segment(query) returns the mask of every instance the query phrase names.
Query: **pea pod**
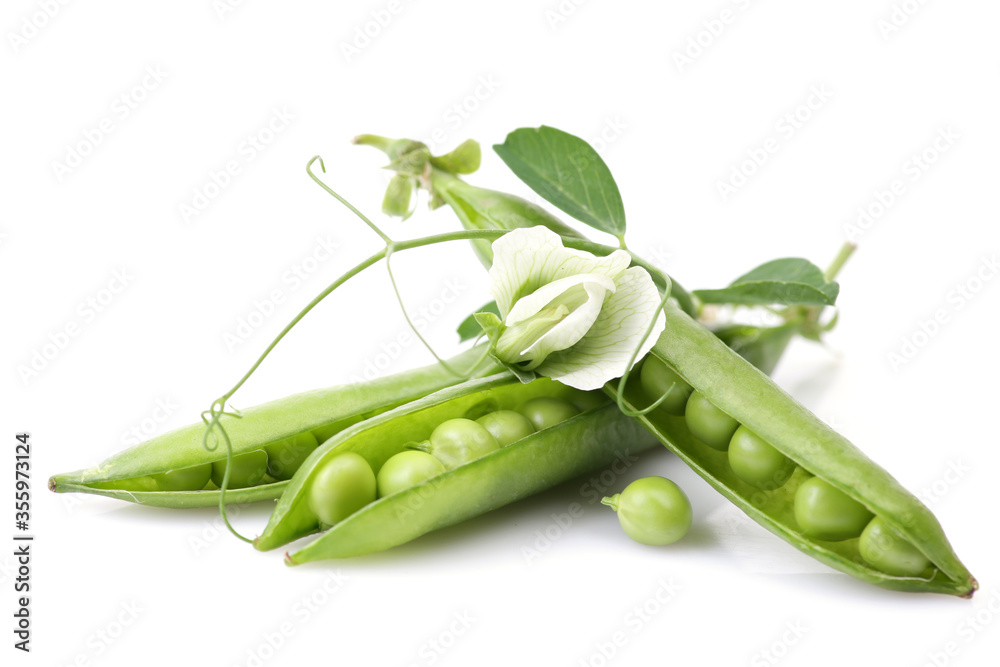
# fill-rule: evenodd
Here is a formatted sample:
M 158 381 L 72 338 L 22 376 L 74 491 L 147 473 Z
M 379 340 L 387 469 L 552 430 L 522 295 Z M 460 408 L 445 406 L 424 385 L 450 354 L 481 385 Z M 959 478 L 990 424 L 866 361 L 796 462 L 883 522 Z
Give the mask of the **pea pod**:
M 656 443 L 635 421 L 625 417 L 611 404 L 544 378 L 522 385 L 512 375 L 505 373 L 448 388 L 351 427 L 325 443 L 303 465 L 278 503 L 264 532 L 253 542 L 258 549 L 270 550 L 320 530 L 319 522 L 308 506 L 310 484 L 326 462 L 349 451 L 362 455 L 376 471 L 392 456 L 405 450 L 410 442 L 427 438 L 438 423 L 480 412 L 484 404 L 495 410 L 511 409 L 534 397 L 551 396 L 571 400 L 586 411 L 558 425 L 533 433 L 489 454 L 371 503 L 321 534 L 317 539 L 287 558 L 289 563 L 296 564 L 320 559 L 348 557 L 384 550 L 404 543 L 433 530 L 463 521 L 537 492 L 613 461 L 622 449 L 635 453 Z
M 795 324 L 784 324 L 772 327 L 758 327 L 741 324 L 734 324 L 717 329 L 712 332 L 746 360 L 767 374 L 771 374 L 791 341 L 800 333 L 800 327 Z
M 694 438 L 683 417 L 656 410 L 640 418 L 644 425 L 703 478 L 758 523 L 807 554 L 858 579 L 890 589 L 944 593 L 968 597 L 977 589 L 977 582 L 957 558 L 933 513 L 877 464 L 779 388 L 770 378 L 735 353 L 714 335 L 671 304 L 667 304 L 667 327 L 650 354 L 663 362 L 731 419 L 737 421 L 799 466 L 788 481 L 773 491 L 763 491 L 740 479 L 730 466 L 727 452 L 714 449 Z M 881 571 L 864 560 L 859 552 L 857 539 L 833 542 L 808 537 L 795 521 L 794 504 L 796 489 L 814 475 L 874 514 L 882 523 L 918 550 L 934 567 L 927 574 L 903 576 Z M 650 403 L 637 380 L 626 389 L 626 405 L 635 410 Z M 605 389 L 614 395 L 617 381 Z
M 439 364 L 429 366 L 359 384 L 344 385 L 297 394 L 243 410 L 241 419 L 225 415 L 222 420 L 231 440 L 234 456 L 240 456 L 264 449 L 270 456 L 270 463 L 292 462 L 301 465 L 301 451 L 286 457 L 276 455 L 281 446 L 306 442 L 321 443 L 352 425 L 405 403 L 458 383 L 462 380 Z M 156 480 L 177 477 L 177 473 L 220 461 L 226 455 L 222 446 L 208 452 L 203 446 L 204 424 L 196 423 L 172 431 L 130 448 L 91 468 L 52 476 L 48 486 L 54 492 L 75 492 L 95 494 L 142 504 L 172 508 L 213 507 L 219 503 L 219 492 L 215 483 L 205 484 L 204 478 L 197 490 L 159 490 L 163 488 L 177 488 Z M 288 485 L 289 474 L 279 465 L 268 465 L 268 473 L 257 485 L 227 490 L 226 502 L 241 503 L 278 498 Z M 464 370 L 482 358 L 482 348 L 476 347 L 451 359 L 452 366 Z M 491 362 L 478 365 L 480 375 L 497 369 Z

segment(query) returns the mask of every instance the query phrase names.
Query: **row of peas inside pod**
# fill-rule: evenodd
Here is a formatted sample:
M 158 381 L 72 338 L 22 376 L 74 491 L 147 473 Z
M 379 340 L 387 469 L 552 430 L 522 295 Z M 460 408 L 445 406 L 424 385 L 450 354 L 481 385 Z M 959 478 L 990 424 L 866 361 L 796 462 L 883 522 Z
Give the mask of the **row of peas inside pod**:
M 353 426 L 322 444 L 305 462 L 279 500 L 263 532 L 253 542 L 258 550 L 270 550 L 316 533 L 315 539 L 285 557 L 289 564 L 364 555 L 400 546 L 432 531 L 451 526 L 607 466 L 624 457 L 656 447 L 657 439 L 637 421 L 623 414 L 601 390 L 579 391 L 544 377 L 522 384 L 514 375 L 505 372 L 445 389 Z
M 523 402 L 516 410 L 496 409 L 477 416 L 487 406 L 481 405 L 473 407 L 466 417 L 449 419 L 437 425 L 426 440 L 409 444 L 406 449 L 391 456 L 375 471 L 365 458 L 355 452 L 346 452 L 330 458 L 315 472 L 309 491 L 308 504 L 323 529 L 336 524 L 375 500 L 395 494 L 429 480 L 440 474 L 471 462 L 516 442 L 532 434 L 552 427 L 577 415 L 581 410 L 567 399 L 553 396 L 539 396 Z
M 168 492 L 220 489 L 227 467 L 230 467 L 228 489 L 242 489 L 291 479 L 293 475 L 324 438 L 326 433 L 305 431 L 294 436 L 270 443 L 256 450 L 235 455 L 228 466 L 225 457 L 209 462 L 173 469 L 160 473 L 91 484 L 94 488 L 113 489 L 137 492 Z M 216 451 L 222 457 L 226 454 L 221 445 Z
M 809 472 L 720 409 L 701 393 L 695 390 L 673 369 L 656 357 L 648 356 L 640 369 L 640 385 L 648 400 L 652 401 L 667 395 L 656 411 L 682 418 L 691 435 L 705 446 L 704 456 L 724 456 L 732 473 L 740 480 L 758 490 L 760 503 L 772 500 L 790 503 L 795 524 L 802 535 L 823 542 L 844 542 L 855 539 L 860 558 L 872 567 L 895 576 L 925 576 L 932 564 L 917 548 L 891 530 L 882 519 L 858 502 L 820 477 Z
M 95 494 L 140 504 L 171 508 L 218 506 L 230 447 L 233 457 L 229 473 L 227 502 L 242 503 L 279 498 L 305 460 L 323 443 L 358 423 L 463 381 L 463 375 L 452 372 L 456 367 L 473 377 L 496 373 L 497 367 L 483 356 L 482 347 L 473 347 L 451 358 L 448 367 L 438 363 L 361 383 L 334 386 L 295 394 L 219 416 L 218 428 L 206 435 L 206 417 L 200 422 L 183 426 L 133 446 L 85 469 L 53 475 L 48 482 L 51 491 Z

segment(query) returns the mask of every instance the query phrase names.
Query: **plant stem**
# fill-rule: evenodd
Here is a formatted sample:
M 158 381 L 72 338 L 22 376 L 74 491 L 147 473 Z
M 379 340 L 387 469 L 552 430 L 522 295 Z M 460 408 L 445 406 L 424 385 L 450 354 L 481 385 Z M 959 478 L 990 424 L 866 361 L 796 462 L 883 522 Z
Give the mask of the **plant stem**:
M 828 267 L 824 273 L 824 278 L 828 281 L 834 280 L 843 266 L 851 256 L 858 246 L 851 242 L 845 242 L 832 262 Z

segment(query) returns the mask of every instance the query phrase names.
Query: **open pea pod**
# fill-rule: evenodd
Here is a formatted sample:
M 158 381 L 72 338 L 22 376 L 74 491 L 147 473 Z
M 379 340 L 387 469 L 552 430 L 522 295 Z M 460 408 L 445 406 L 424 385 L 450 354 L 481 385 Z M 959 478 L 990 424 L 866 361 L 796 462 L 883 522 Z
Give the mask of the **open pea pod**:
M 764 491 L 745 482 L 735 473 L 726 451 L 717 451 L 693 435 L 686 417 L 656 410 L 640 418 L 644 425 L 696 472 L 755 521 L 805 553 L 830 566 L 866 582 L 894 590 L 935 592 L 968 597 L 977 589 L 977 582 L 957 557 L 932 512 L 881 467 L 782 390 L 769 377 L 728 348 L 722 341 L 674 306 L 666 306 L 666 329 L 650 354 L 665 363 L 713 405 L 796 464 L 795 472 L 780 487 Z M 861 555 L 858 538 L 829 541 L 811 538 L 795 519 L 796 490 L 813 475 L 859 504 L 920 552 L 931 565 L 915 576 L 892 575 L 873 566 Z M 651 403 L 648 392 L 644 393 L 639 382 L 631 382 L 626 392 L 626 405 L 638 410 Z M 618 382 L 611 382 L 605 390 L 613 395 Z
M 323 442 L 350 426 L 373 416 L 462 381 L 439 363 L 363 383 L 337 386 L 293 395 L 244 410 L 240 418 L 224 415 L 220 420 L 230 437 L 235 461 L 231 482 L 241 460 L 249 468 L 246 487 L 227 489 L 226 502 L 241 503 L 278 498 L 288 485 L 288 479 L 310 452 Z M 177 429 L 125 450 L 90 468 L 51 476 L 48 487 L 53 491 L 95 494 L 142 504 L 170 508 L 212 507 L 219 503 L 218 473 L 227 453 L 223 445 L 210 452 L 203 447 L 204 423 L 196 423 Z M 465 370 L 478 363 L 483 355 L 481 346 L 461 353 L 449 361 L 454 368 Z M 478 364 L 478 375 L 497 371 L 491 361 Z M 288 464 L 285 470 L 280 469 L 283 461 Z
M 350 557 L 384 550 L 410 541 L 426 533 L 490 511 L 612 462 L 618 456 L 650 448 L 656 441 L 637 422 L 622 415 L 600 392 L 581 392 L 544 378 L 522 385 L 509 372 L 445 389 L 352 427 L 328 441 L 305 462 L 278 503 L 264 532 L 253 542 L 258 549 L 269 550 L 321 530 L 318 519 L 308 506 L 309 487 L 323 466 L 336 457 L 350 451 L 363 456 L 375 472 L 392 456 L 405 450 L 413 441 L 427 438 L 436 426 L 449 419 L 477 416 L 489 411 L 513 409 L 529 399 L 544 396 L 563 398 L 574 403 L 583 413 L 534 433 L 478 459 L 439 474 L 419 484 L 372 502 L 323 532 L 317 539 L 287 558 L 291 565 L 322 559 Z

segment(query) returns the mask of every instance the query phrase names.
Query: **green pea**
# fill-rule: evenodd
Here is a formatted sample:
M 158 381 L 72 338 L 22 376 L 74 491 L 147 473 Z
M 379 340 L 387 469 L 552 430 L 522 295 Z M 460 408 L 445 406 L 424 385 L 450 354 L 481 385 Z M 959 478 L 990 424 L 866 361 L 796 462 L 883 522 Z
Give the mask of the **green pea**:
M 311 479 L 308 491 L 308 506 L 323 525 L 334 525 L 376 499 L 376 477 L 366 459 L 353 451 L 337 455 L 322 463 Z
M 685 418 L 690 431 L 697 438 L 705 444 L 717 450 L 724 451 L 728 448 L 731 439 L 740 424 L 734 419 L 717 407 L 699 392 L 694 391 L 687 402 L 685 410 Z
M 930 565 L 929 560 L 912 544 L 896 534 L 881 518 L 875 517 L 869 523 L 862 533 L 858 544 L 860 553 L 863 559 L 875 568 L 888 574 L 898 576 L 920 576 Z
M 419 536 L 470 519 L 586 473 L 621 464 L 658 441 L 635 420 L 622 414 L 614 404 L 606 400 L 603 406 L 591 409 L 572 419 L 430 479 L 408 490 L 386 496 L 336 524 L 311 543 L 288 555 L 287 562 L 294 564 L 325 558 L 344 558 L 383 550 L 411 541 Z M 349 435 L 321 445 L 298 472 L 253 546 L 262 550 L 272 549 L 315 532 L 316 520 L 306 506 L 310 479 L 327 458 L 341 451 L 358 451 L 377 466 L 402 450 L 400 443 L 415 436 L 429 437 L 433 426 L 460 415 L 481 417 L 487 413 L 469 410 L 492 398 L 494 411 L 500 407 L 515 406 L 540 393 L 544 386 L 562 393 L 550 380 L 525 385 L 509 374 L 499 374 L 435 394 L 366 420 Z
M 491 433 L 501 447 L 505 447 L 535 432 L 535 428 L 529 419 L 522 414 L 511 410 L 500 410 L 486 414 L 475 421 Z
M 733 435 L 728 452 L 729 463 L 736 476 L 755 487 L 767 490 L 775 490 L 786 483 L 795 469 L 795 463 L 783 454 L 745 427 L 741 425 Z
M 384 497 L 411 487 L 445 471 L 444 465 L 435 457 L 425 452 L 419 451 L 405 451 L 391 457 L 384 463 L 377 476 L 377 487 L 378 497 Z
M 155 474 L 151 476 L 158 491 L 193 491 L 202 490 L 211 478 L 212 472 L 212 462 L 199 465 L 186 467 Z
M 232 460 L 232 467 L 227 488 L 232 489 L 246 488 L 257 485 L 263 478 L 267 470 L 267 454 L 262 450 L 257 450 L 235 456 Z M 225 458 L 212 462 L 211 480 L 217 487 L 221 487 L 227 465 Z
M 528 400 L 519 407 L 518 411 L 532 423 L 536 431 L 540 431 L 565 421 L 577 415 L 578 411 L 574 405 L 565 399 L 543 396 Z
M 263 448 L 268 457 L 267 474 L 278 480 L 286 480 L 290 479 L 306 459 L 318 446 L 317 438 L 310 432 L 306 431 L 297 435 L 269 444 Z
M 649 545 L 663 545 L 675 542 L 687 533 L 692 523 L 692 508 L 686 495 L 674 482 L 662 477 L 646 477 L 632 482 L 621 493 L 602 499 L 602 503 L 617 511 L 619 521 L 625 533 L 636 542 Z
M 794 502 L 794 514 L 802 534 L 816 539 L 830 541 L 841 541 L 859 536 L 874 515 L 863 505 L 818 477 L 813 477 L 802 483 L 796 491 Z
M 694 389 L 663 362 L 652 355 L 648 355 L 642 365 L 640 372 L 640 383 L 643 390 L 650 402 L 654 402 L 669 391 L 669 393 L 657 409 L 676 416 L 684 415 L 686 402 Z
M 474 421 L 462 418 L 446 420 L 435 428 L 427 442 L 411 445 L 412 449 L 428 452 L 440 461 L 449 470 L 479 458 L 499 449 L 499 443 L 486 428 Z

